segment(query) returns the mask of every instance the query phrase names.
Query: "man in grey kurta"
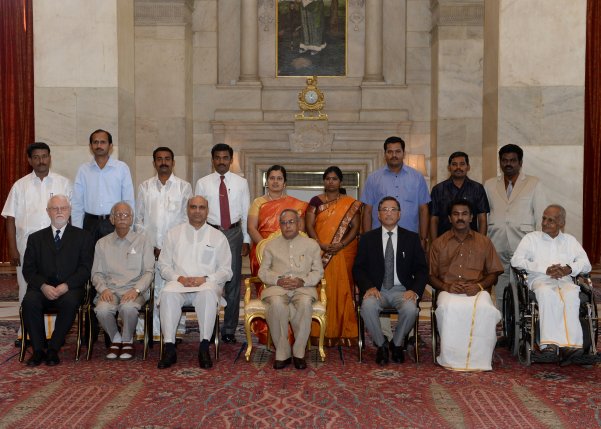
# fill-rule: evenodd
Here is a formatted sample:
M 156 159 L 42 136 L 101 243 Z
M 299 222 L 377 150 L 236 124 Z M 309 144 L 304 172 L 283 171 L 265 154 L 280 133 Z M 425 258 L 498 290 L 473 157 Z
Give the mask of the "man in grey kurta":
M 138 316 L 138 311 L 148 298 L 144 295 L 153 280 L 154 272 L 154 262 L 153 245 L 144 233 L 137 233 L 130 229 L 133 222 L 133 211 L 127 202 L 121 202 L 114 205 L 111 211 L 110 220 L 115 227 L 115 231 L 97 241 L 92 272 L 92 282 L 98 294 L 96 301 L 95 312 L 100 324 L 111 339 L 112 344 L 106 357 L 112 359 L 128 360 L 134 357 L 133 338 Z M 123 324 L 121 333 L 119 332 L 115 315 L 120 314 Z
M 300 218 L 295 210 L 285 209 L 280 216 L 281 236 L 274 239 L 265 246 L 261 265 L 258 274 L 266 287 L 263 292 L 261 298 L 267 306 L 266 317 L 272 339 L 276 348 L 275 369 L 284 369 L 293 359 L 296 369 L 306 369 L 305 349 L 310 333 L 312 314 L 312 304 L 317 298 L 317 292 L 315 287 L 323 275 L 320 248 L 315 240 L 299 235 Z M 289 321 L 294 332 L 295 342 L 291 350 L 288 338 L 288 325 Z

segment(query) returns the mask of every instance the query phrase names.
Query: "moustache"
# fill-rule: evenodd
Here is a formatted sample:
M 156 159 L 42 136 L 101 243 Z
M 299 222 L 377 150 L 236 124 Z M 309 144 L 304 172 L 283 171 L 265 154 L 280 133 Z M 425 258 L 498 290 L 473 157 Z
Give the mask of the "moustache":
M 165 164 L 159 166 L 161 167 L 158 168 L 168 168 L 168 165 L 163 165 Z

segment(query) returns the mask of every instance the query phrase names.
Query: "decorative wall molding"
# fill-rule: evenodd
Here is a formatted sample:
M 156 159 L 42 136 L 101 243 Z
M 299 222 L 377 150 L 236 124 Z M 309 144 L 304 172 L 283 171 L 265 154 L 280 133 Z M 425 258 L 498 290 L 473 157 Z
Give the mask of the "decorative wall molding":
M 194 7 L 194 0 L 135 0 L 134 7 L 134 26 L 162 25 L 181 25 L 190 24 L 192 20 L 192 11 Z
M 360 31 L 362 22 L 364 24 L 365 16 L 365 10 L 364 8 L 365 4 L 365 0 L 349 0 L 349 7 L 348 14 L 349 28 L 352 26 L 353 31 Z
M 259 17 L 258 19 L 260 27 L 262 30 L 267 32 L 273 29 L 275 30 L 275 25 L 271 25 L 275 23 L 275 0 L 259 0 L 258 6 L 259 8 Z
M 465 1 L 441 0 L 431 0 L 432 20 L 433 27 L 440 26 L 483 26 L 484 22 L 484 0 Z

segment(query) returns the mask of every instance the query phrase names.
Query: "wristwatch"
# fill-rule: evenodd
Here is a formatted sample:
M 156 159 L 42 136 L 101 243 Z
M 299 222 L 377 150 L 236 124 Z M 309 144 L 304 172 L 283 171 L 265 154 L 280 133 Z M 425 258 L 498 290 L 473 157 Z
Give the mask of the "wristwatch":
M 141 292 L 138 288 L 134 288 L 134 289 L 137 293 L 139 296 L 141 293 Z

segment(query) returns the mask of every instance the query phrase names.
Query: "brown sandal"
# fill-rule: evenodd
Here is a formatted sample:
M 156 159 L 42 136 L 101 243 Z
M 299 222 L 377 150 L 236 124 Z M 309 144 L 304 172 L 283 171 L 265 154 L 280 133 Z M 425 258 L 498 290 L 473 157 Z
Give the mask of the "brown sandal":
M 121 343 L 112 343 L 108 350 L 108 354 L 106 355 L 106 359 L 113 360 L 118 359 L 121 353 Z

